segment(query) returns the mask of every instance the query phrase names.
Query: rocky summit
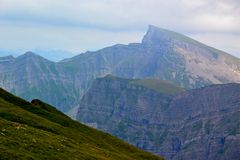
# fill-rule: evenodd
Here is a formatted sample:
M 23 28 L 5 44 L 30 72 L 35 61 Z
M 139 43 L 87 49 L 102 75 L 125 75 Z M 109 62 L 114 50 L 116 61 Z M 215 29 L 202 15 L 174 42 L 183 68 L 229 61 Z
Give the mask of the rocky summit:
M 66 113 L 77 107 L 80 102 L 81 98 L 90 86 L 95 78 L 104 76 L 110 74 L 126 78 L 158 78 L 169 81 L 180 86 L 188 89 L 201 87 L 212 84 L 218 84 L 234 82 L 240 82 L 240 60 L 222 51 L 213 48 L 180 34 L 150 25 L 148 30 L 141 43 L 133 43 L 126 45 L 116 45 L 92 52 L 87 52 L 69 59 L 66 59 L 57 63 L 50 61 L 30 52 L 16 58 L 10 57 L 4 57 L 0 58 L 0 87 L 1 87 L 25 99 L 29 100 L 36 98 L 46 101 L 48 103 L 59 107 L 57 108 Z
M 203 160 L 211 159 L 238 160 L 240 155 L 240 84 L 231 83 L 229 84 L 215 85 L 186 91 L 166 81 L 147 79 L 142 80 L 138 79 L 126 79 L 109 76 L 97 79 L 88 91 L 83 97 L 80 103 L 77 118 L 81 122 L 87 125 L 109 133 L 118 137 L 142 149 L 160 155 L 170 160 L 196 159 Z

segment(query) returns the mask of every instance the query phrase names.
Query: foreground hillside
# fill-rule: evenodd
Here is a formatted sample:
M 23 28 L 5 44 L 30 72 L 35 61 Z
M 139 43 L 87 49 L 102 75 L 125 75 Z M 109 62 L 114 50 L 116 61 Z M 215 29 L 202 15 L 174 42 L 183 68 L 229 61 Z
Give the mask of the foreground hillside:
M 109 76 L 96 80 L 88 91 L 83 97 L 80 104 L 77 117 L 79 121 L 88 125 L 112 134 L 144 150 L 152 152 L 161 155 L 167 159 L 181 160 L 184 159 L 193 159 L 206 160 L 211 159 L 239 160 L 240 152 L 240 84 L 233 84 L 215 85 L 194 90 L 184 91 L 180 88 L 161 80 L 137 80 L 125 79 Z
M 109 160 L 113 159 L 118 160 L 147 160 L 145 159 L 160 160 L 161 158 L 142 151 L 115 138 L 109 135 L 83 125 L 77 122 L 72 120 L 54 108 L 38 100 L 34 100 L 30 103 L 14 96 L 5 91 L 0 88 L 0 159 L 7 159 L 11 160 L 16 159 L 65 159 L 84 159 L 88 160 L 95 159 Z
M 33 53 L 29 52 L 21 56 L 15 58 L 10 56 L 0 58 L 0 87 L 1 87 L 25 99 L 30 100 L 37 98 L 42 100 L 56 107 L 60 110 L 66 113 L 79 104 L 82 97 L 91 85 L 94 79 L 99 77 L 103 77 L 108 74 L 112 74 L 120 77 L 129 78 L 138 78 L 142 79 L 149 78 L 158 78 L 169 81 L 185 88 L 197 88 L 212 84 L 218 84 L 236 82 L 240 82 L 240 62 L 239 58 L 234 57 L 228 54 L 203 44 L 180 34 L 153 26 L 149 26 L 148 30 L 143 38 L 141 43 L 132 43 L 128 45 L 116 45 L 98 50 L 93 52 L 87 52 L 66 60 L 56 63 L 50 61 Z

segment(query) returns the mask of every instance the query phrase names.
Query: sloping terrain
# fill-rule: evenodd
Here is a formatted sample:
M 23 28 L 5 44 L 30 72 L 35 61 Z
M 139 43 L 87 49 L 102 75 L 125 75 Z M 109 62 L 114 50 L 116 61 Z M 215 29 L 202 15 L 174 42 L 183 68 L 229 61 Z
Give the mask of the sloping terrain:
M 116 136 L 144 150 L 164 156 L 167 159 L 197 159 L 201 160 L 216 159 L 226 159 L 239 160 L 240 154 L 240 84 L 232 84 L 214 85 L 206 87 L 187 91 L 183 91 L 182 89 L 161 80 L 154 80 L 154 82 L 146 80 L 137 80 L 125 79 L 109 76 L 96 80 L 88 91 L 83 97 L 79 106 L 77 118 L 80 122 L 104 131 Z M 163 87 L 171 88 L 170 92 Z M 173 89 L 178 92 L 172 92 Z
M 34 100 L 30 103 L 12 95 L 0 88 L 0 159 L 7 159 L 11 160 L 16 159 L 57 159 L 72 160 L 76 159 L 91 160 L 99 159 L 100 160 L 109 160 L 113 159 L 118 160 L 144 160 L 148 159 L 157 160 L 163 159 L 140 150 L 107 134 L 88 127 L 83 125 L 78 122 L 72 120 L 68 117 L 51 106 L 42 102 L 39 100 Z
M 0 87 L 1 87 L 27 100 L 37 98 L 57 107 L 65 113 L 77 106 L 80 102 L 81 98 L 92 83 L 95 78 L 102 77 L 108 74 L 112 74 L 120 77 L 129 78 L 138 78 L 143 79 L 150 78 L 159 78 L 171 82 L 188 89 L 201 87 L 212 84 L 218 84 L 234 82 L 240 82 L 240 60 L 222 51 L 212 48 L 178 33 L 158 28 L 154 26 L 150 26 L 141 43 L 132 43 L 128 45 L 116 45 L 92 52 L 87 52 L 74 57 L 57 63 L 52 62 L 45 59 L 30 52 L 16 58 L 10 57 L 4 57 L 0 58 Z
M 23 55 L 16 58 L 10 57 L 4 57 L 0 59 L 0 86 L 8 91 L 21 97 L 29 101 L 35 98 L 43 100 L 58 107 L 59 110 L 66 112 L 70 108 L 74 106 L 78 102 L 77 100 L 80 95 L 79 91 L 73 87 L 73 81 L 68 73 L 57 64 L 41 57 L 31 52 L 27 52 L 27 53 Z

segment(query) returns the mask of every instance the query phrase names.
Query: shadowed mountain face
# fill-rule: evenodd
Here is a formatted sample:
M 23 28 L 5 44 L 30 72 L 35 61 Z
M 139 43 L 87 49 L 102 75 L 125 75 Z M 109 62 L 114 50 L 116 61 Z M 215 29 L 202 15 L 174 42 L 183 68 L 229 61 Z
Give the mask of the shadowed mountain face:
M 39 100 L 34 100 L 30 103 L 26 101 L 14 96 L 0 88 L 0 159 L 12 160 L 15 159 L 19 160 L 34 159 L 42 159 L 85 160 L 107 159 L 110 160 L 161 160 L 162 158 L 140 150 L 111 136 L 110 135 L 85 126 L 71 119 L 53 107 Z
M 231 159 L 238 160 L 240 155 L 240 84 L 233 84 L 215 85 L 203 88 L 185 91 L 171 84 L 172 91 L 166 90 L 160 86 L 170 85 L 163 82 L 157 83 L 150 80 L 144 80 L 144 83 L 139 83 L 139 80 L 135 80 L 107 77 L 96 80 L 88 91 L 83 97 L 78 110 L 77 120 L 88 125 L 112 134 L 140 148 L 153 153 L 161 155 L 168 159 L 180 160 L 181 159 L 197 159 L 201 160 L 214 159 Z
M 58 106 L 61 111 L 67 112 L 78 105 L 81 98 L 91 84 L 94 79 L 98 77 L 102 77 L 108 74 L 112 74 L 118 76 L 128 78 L 160 78 L 171 82 L 185 88 L 196 88 L 212 84 L 235 82 L 240 82 L 240 60 L 225 53 L 205 45 L 180 34 L 162 29 L 150 25 L 149 28 L 141 43 L 135 43 L 127 45 L 117 45 L 109 47 L 93 52 L 87 52 L 74 57 L 57 63 L 49 61 L 32 53 L 27 53 L 24 55 L 16 58 L 10 57 L 6 57 L 0 58 L 0 86 L 28 100 L 35 98 L 41 99 L 53 105 Z

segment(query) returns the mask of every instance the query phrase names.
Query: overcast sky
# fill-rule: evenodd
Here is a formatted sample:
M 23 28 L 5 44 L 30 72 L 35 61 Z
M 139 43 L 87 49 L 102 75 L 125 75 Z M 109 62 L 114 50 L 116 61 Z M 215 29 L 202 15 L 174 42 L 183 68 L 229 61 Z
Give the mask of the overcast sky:
M 0 50 L 13 50 L 21 52 L 29 50 L 64 50 L 76 53 L 80 53 L 89 50 L 96 50 L 111 45 L 119 43 L 126 44 L 132 42 L 140 42 L 147 29 L 148 24 L 175 31 L 184 34 L 209 45 L 225 51 L 236 56 L 240 57 L 240 0 L 0 0 Z M 55 56 L 63 57 L 72 56 L 70 52 L 66 52 L 64 56 L 57 55 L 58 53 L 54 52 Z M 0 52 L 0 57 L 5 53 Z

